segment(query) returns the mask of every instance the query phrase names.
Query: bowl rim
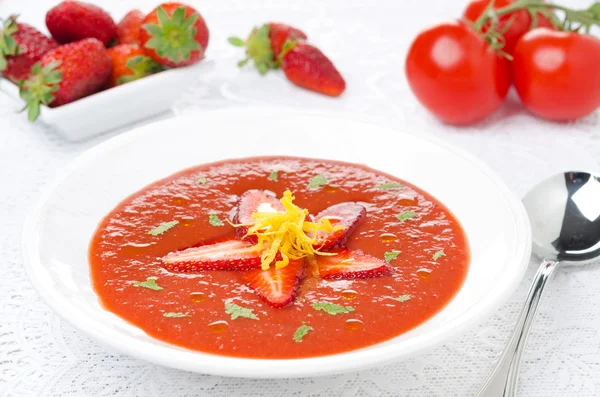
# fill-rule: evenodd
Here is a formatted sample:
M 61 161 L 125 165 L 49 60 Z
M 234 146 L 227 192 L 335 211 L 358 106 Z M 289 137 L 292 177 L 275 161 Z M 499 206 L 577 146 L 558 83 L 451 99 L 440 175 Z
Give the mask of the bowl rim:
M 485 320 L 507 300 L 522 280 L 530 260 L 532 243 L 530 222 L 522 202 L 516 195 L 491 169 L 475 156 L 436 137 L 418 135 L 409 129 L 402 132 L 430 142 L 467 160 L 491 181 L 505 200 L 512 214 L 516 229 L 516 248 L 510 256 L 510 261 L 519 261 L 519 268 L 502 288 L 492 289 L 490 293 L 464 313 L 425 335 L 416 336 L 409 345 L 399 344 L 374 345 L 366 348 L 332 355 L 295 359 L 258 359 L 223 356 L 189 350 L 172 345 L 156 345 L 148 350 L 146 342 L 132 338 L 112 339 L 105 335 L 101 328 L 91 323 L 98 322 L 93 316 L 76 317 L 71 314 L 68 307 L 68 300 L 55 293 L 35 275 L 35 270 L 43 268 L 38 246 L 37 223 L 47 202 L 56 187 L 84 162 L 144 134 L 146 129 L 162 123 L 170 123 L 172 118 L 138 127 L 95 146 L 79 155 L 60 171 L 55 180 L 44 188 L 41 196 L 27 215 L 23 229 L 21 247 L 24 266 L 27 276 L 37 292 L 59 316 L 93 339 L 122 353 L 161 365 L 189 371 L 221 376 L 252 378 L 291 378 L 323 376 L 366 369 L 430 350 L 458 336 L 468 329 Z M 299 109 L 281 106 L 244 106 L 196 112 L 175 118 L 190 118 L 201 117 L 207 113 L 223 113 L 232 118 L 230 112 L 253 113 L 267 110 L 270 114 L 291 113 L 298 115 L 336 117 L 371 124 L 381 128 L 396 129 L 391 125 L 386 125 L 368 118 L 342 112 Z

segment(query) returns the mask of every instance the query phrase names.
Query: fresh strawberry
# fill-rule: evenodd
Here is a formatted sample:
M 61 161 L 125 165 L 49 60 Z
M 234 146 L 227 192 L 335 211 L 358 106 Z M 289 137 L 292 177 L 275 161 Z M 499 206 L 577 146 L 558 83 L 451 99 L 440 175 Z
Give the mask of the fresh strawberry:
M 108 82 L 108 88 L 112 87 L 142 78 L 158 72 L 164 69 L 163 67 L 147 56 L 139 46 L 134 44 L 120 44 L 107 50 L 109 56 L 112 64 L 112 72 Z
M 33 65 L 40 60 L 45 53 L 59 46 L 53 39 L 47 37 L 32 26 L 22 23 L 17 23 L 15 16 L 10 16 L 3 24 L 0 34 L 0 72 L 7 78 L 15 82 L 26 80 L 29 76 Z
M 305 33 L 298 29 L 285 24 L 277 23 L 269 23 L 269 37 L 271 41 L 271 47 L 273 51 L 275 59 L 277 58 L 281 52 L 286 41 L 291 41 L 295 42 L 304 41 L 308 39 Z
M 311 45 L 304 43 L 299 43 L 286 53 L 285 51 L 281 54 L 280 58 L 282 58 L 281 67 L 288 79 L 293 83 L 301 87 L 323 94 L 330 96 L 338 96 L 342 94 L 345 89 L 346 84 L 342 76 L 329 59 L 317 48 Z
M 308 38 L 302 31 L 288 25 L 277 23 L 268 23 L 258 27 L 253 28 L 246 41 L 236 36 L 228 39 L 231 44 L 238 47 L 245 47 L 247 57 L 239 62 L 238 66 L 243 67 L 249 60 L 253 61 L 258 71 L 263 75 L 267 73 L 269 69 L 274 69 L 278 68 L 277 60 L 287 40 L 291 43 L 302 42 Z
M 305 264 L 305 260 L 300 260 L 290 261 L 288 265 L 280 269 L 275 269 L 273 264 L 269 270 L 259 270 L 248 272 L 246 278 L 249 287 L 253 289 L 260 297 L 273 307 L 284 307 L 295 299 L 300 281 L 304 274 Z
M 165 3 L 160 5 L 145 17 L 140 32 L 140 38 L 142 46 L 148 55 L 157 62 L 165 66 L 176 67 L 194 64 L 203 58 L 208 44 L 209 32 L 206 23 L 200 14 L 192 7 L 179 3 Z
M 126 14 L 121 21 L 117 24 L 116 35 L 119 44 L 135 44 L 140 45 L 140 32 L 141 26 L 145 16 L 140 10 L 134 9 Z
M 353 251 L 342 247 L 334 256 L 323 256 L 317 255 L 316 260 L 318 265 L 320 277 L 326 279 L 345 279 L 368 278 L 384 276 L 389 275 L 393 269 L 383 260 L 370 256 L 358 251 Z
M 27 104 L 29 120 L 34 121 L 39 114 L 41 104 L 47 105 L 51 107 L 61 106 L 97 92 L 106 82 L 111 72 L 111 61 L 102 42 L 94 38 L 91 38 L 64 45 L 46 53 L 39 62 L 34 65 L 30 78 L 22 84 L 20 94 Z
M 116 27 L 115 23 L 109 14 L 99 7 L 87 3 L 71 0 L 67 0 L 62 2 L 47 12 L 46 17 L 46 24 L 51 34 L 58 42 L 63 44 L 77 41 L 88 38 L 94 38 L 101 41 L 105 47 L 116 35 Z
M 254 221 L 252 214 L 260 210 L 261 212 L 276 211 L 283 211 L 284 209 L 282 204 L 276 197 L 275 193 L 267 190 L 259 190 L 254 189 L 244 192 L 240 197 L 233 221 L 235 224 L 248 225 L 252 225 Z M 243 238 L 246 234 L 248 230 L 248 226 L 240 226 L 236 228 L 236 233 L 239 238 Z M 249 242 L 256 244 L 257 240 L 256 236 L 249 236 L 245 238 Z
M 317 235 L 317 243 L 313 246 L 322 250 L 326 250 L 344 245 L 350 235 L 366 217 L 366 209 L 362 204 L 351 202 L 344 202 L 329 207 L 316 215 L 315 220 L 319 220 L 323 218 L 327 218 L 333 226 L 342 226 L 342 229 L 332 232 L 319 232 Z
M 191 273 L 209 270 L 224 270 L 233 271 L 261 269 L 261 252 L 256 250 L 253 244 L 238 240 L 230 240 L 213 244 L 188 249 L 170 253 L 161 259 L 163 267 L 168 271 L 180 273 Z

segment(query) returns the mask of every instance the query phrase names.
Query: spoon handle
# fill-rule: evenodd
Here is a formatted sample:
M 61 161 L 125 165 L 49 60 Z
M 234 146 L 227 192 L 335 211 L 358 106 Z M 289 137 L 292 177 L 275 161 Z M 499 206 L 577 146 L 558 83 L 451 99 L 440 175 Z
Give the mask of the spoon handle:
M 549 260 L 544 260 L 537 272 L 527 297 L 524 308 L 520 315 L 514 332 L 497 365 L 476 397 L 513 397 L 516 395 L 519 366 L 522 354 L 530 328 L 534 318 L 547 281 L 551 276 L 558 262 Z

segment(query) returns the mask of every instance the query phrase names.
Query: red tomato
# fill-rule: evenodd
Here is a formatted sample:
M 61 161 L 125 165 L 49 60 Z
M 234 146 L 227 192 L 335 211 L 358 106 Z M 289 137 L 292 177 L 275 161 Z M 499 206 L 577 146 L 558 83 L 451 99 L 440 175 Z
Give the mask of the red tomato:
M 506 26 L 507 22 L 514 18 L 508 29 L 503 35 L 506 42 L 503 50 L 509 53 L 511 53 L 522 35 L 529 31 L 531 24 L 531 17 L 527 10 L 519 10 L 512 13 L 501 16 L 499 20 L 498 30 L 503 30 Z M 468 20 L 474 22 L 482 15 L 490 3 L 490 0 L 474 0 L 469 3 L 462 16 Z M 515 0 L 495 0 L 493 9 L 498 9 L 503 8 L 513 3 Z M 484 26 L 484 31 L 489 30 L 489 23 Z
M 515 86 L 524 105 L 532 112 L 538 116 L 552 120 L 563 121 L 576 119 L 590 114 L 600 106 L 600 40 L 588 35 L 556 31 L 545 28 L 538 28 L 526 34 L 519 42 L 515 49 L 512 71 Z
M 499 108 L 506 96 L 510 85 L 509 62 L 497 55 L 479 35 L 463 23 L 451 22 L 438 25 L 419 34 L 411 46 L 406 62 L 406 72 L 409 85 L 421 103 L 445 123 L 461 125 L 472 123 L 484 118 Z

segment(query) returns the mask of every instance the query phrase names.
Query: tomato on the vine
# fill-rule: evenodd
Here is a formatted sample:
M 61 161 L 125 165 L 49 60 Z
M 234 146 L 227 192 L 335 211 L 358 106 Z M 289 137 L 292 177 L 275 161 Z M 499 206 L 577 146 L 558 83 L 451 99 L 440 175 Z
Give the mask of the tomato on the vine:
M 523 36 L 515 48 L 512 70 L 515 87 L 525 107 L 535 114 L 547 119 L 559 121 L 573 120 L 590 114 L 600 106 L 600 40 L 592 36 L 570 32 L 562 32 L 539 27 Z
M 505 42 L 504 51 L 511 55 L 518 41 L 525 33 L 529 31 L 532 25 L 532 18 L 529 11 L 522 9 L 500 16 L 497 31 L 504 31 L 503 35 Z M 473 0 L 467 6 L 463 14 L 464 18 L 472 22 L 476 22 L 479 17 L 484 13 L 490 4 L 490 0 Z M 536 13 L 537 21 L 536 26 L 552 28 L 553 26 L 550 20 L 540 13 Z M 493 9 L 500 9 L 508 6 L 515 2 L 515 0 L 495 0 L 493 4 Z M 484 25 L 483 30 L 485 33 L 489 28 L 490 24 L 489 22 Z
M 440 119 L 446 123 L 462 125 L 479 121 L 495 111 L 501 106 L 507 94 L 510 84 L 510 77 L 508 61 L 497 54 L 482 37 L 462 22 L 451 22 L 438 25 L 419 34 L 411 46 L 406 61 L 406 73 L 409 84 L 419 101 Z

